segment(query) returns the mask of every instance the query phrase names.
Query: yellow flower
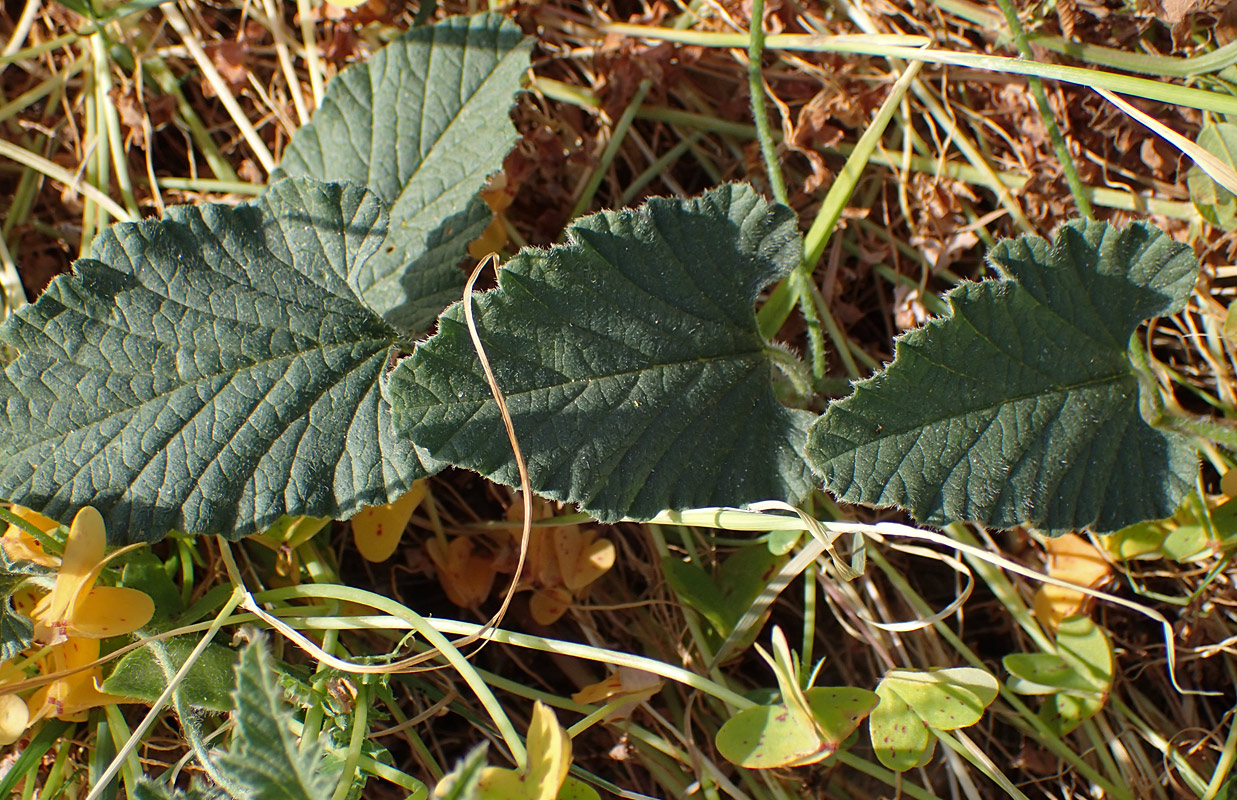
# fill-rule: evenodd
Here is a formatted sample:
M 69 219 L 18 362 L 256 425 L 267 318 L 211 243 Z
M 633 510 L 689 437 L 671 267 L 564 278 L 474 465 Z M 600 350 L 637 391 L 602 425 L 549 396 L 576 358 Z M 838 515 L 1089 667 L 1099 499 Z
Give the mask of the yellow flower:
M 39 540 L 24 530 L 14 525 L 9 527 L 0 538 L 0 546 L 9 560 L 16 561 L 27 561 L 49 567 L 55 567 L 58 561 L 54 556 L 47 554 Z M 49 533 L 59 528 L 59 523 L 22 506 L 12 505 L 9 510 L 15 515 L 31 523 L 40 530 Z
M 17 741 L 28 727 L 29 715 L 26 703 L 19 697 L 13 694 L 3 694 L 3 686 L 18 681 L 24 677 L 20 670 L 8 663 L 2 663 L 0 667 L 0 746 L 7 746 Z
M 408 524 L 412 514 L 427 495 L 427 483 L 423 480 L 416 480 L 406 493 L 394 502 L 381 506 L 365 507 L 350 519 L 357 549 L 366 560 L 373 562 L 385 561 L 393 554 Z
M 132 588 L 94 586 L 105 564 L 106 537 L 103 519 L 97 510 L 86 506 L 76 515 L 71 526 L 53 590 L 42 598 L 32 610 L 36 638 L 47 644 L 61 644 L 71 637 L 98 639 L 131 633 L 146 624 L 154 614 L 153 600 L 143 592 Z
M 104 693 L 98 687 L 102 669 L 96 666 L 63 676 L 38 689 L 27 701 L 28 715 L 27 726 L 47 717 L 71 721 L 84 721 L 89 710 L 96 707 L 131 701 L 124 698 Z M 97 639 L 71 638 L 52 647 L 46 658 L 46 673 L 50 674 L 80 667 L 99 659 L 100 643 Z

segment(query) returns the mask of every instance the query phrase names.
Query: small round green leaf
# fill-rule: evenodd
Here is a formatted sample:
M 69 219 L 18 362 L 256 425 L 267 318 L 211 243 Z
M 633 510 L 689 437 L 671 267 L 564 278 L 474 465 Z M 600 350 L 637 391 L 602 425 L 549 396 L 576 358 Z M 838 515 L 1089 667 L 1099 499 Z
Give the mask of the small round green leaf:
M 807 717 L 792 707 L 781 703 L 744 710 L 726 722 L 718 732 L 715 743 L 720 754 L 730 762 L 747 768 L 760 769 L 799 766 L 815 763 L 832 755 L 877 703 L 877 695 L 867 690 L 849 687 L 817 687 L 804 692 L 814 718 Z
M 876 689 L 880 704 L 869 715 L 869 734 L 875 753 L 882 764 L 895 771 L 904 772 L 927 763 L 935 748 L 935 738 L 928 727 L 902 699 L 882 682 Z
M 932 730 L 952 730 L 976 724 L 999 692 L 999 683 L 989 672 L 975 668 L 962 667 L 926 671 L 890 670 L 875 690 L 881 701 L 869 718 L 869 729 L 878 758 L 891 769 L 904 771 L 926 763 L 934 750 L 935 742 Z

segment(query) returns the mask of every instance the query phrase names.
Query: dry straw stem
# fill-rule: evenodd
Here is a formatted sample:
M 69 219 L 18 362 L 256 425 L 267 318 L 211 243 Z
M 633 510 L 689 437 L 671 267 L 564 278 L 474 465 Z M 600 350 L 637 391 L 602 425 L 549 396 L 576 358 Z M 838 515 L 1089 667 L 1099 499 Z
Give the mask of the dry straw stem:
M 1100 87 L 1095 87 L 1095 91 L 1131 117 L 1144 125 L 1192 160 L 1211 178 L 1230 192 L 1237 195 L 1237 171 L 1203 148 L 1170 128 L 1150 115 L 1140 110 L 1112 92 Z

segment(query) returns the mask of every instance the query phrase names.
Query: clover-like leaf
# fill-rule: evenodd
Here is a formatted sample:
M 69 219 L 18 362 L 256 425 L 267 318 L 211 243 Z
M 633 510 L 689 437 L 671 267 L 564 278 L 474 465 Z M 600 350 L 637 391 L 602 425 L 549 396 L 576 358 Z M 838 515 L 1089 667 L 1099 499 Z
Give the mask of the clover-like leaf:
M 382 202 L 361 188 L 291 179 L 273 185 L 250 206 L 173 207 L 162 221 L 114 225 L 96 239 L 93 258 L 76 262 L 74 275 L 57 277 L 37 302 L 5 320 L 0 338 L 21 353 L 0 378 L 0 496 L 63 520 L 87 504 L 103 512 L 113 543 L 159 539 L 170 529 L 239 537 L 259 530 L 286 514 L 347 517 L 362 506 L 391 502 L 427 471 L 409 442 L 395 438 L 378 384 L 398 333 L 364 306 L 345 278 L 383 245 L 388 220 Z
M 1038 714 L 1049 729 L 1063 736 L 1102 709 L 1108 698 L 1114 671 L 1112 648 L 1106 633 L 1088 617 L 1080 615 L 1063 620 L 1057 629 L 1056 652 L 1010 654 L 1002 660 L 1011 675 L 1008 687 L 1019 694 L 1046 696 Z
M 830 490 L 844 501 L 906 508 L 918 521 L 938 524 L 963 519 L 1006 528 L 1026 522 L 1053 534 L 1088 526 L 1101 533 L 1139 521 L 1169 516 L 1194 482 L 1196 454 L 1184 437 L 1150 427 L 1140 414 L 1139 380 L 1128 354 L 1129 339 L 1141 321 L 1182 309 L 1199 271 L 1190 249 L 1145 223 L 1118 229 L 1104 223 L 1080 221 L 1064 225 L 1052 243 L 1031 236 L 1000 242 L 988 255 L 1002 279 L 963 283 L 948 294 L 951 313 L 899 338 L 893 363 L 873 378 L 859 383 L 851 397 L 833 404 L 812 429 L 808 454 Z
M 926 764 L 935 749 L 935 736 L 931 730 L 953 730 L 973 725 L 981 719 L 984 711 L 997 695 L 999 688 L 996 678 L 983 670 L 967 667 L 923 671 L 890 670 L 875 690 L 881 702 L 869 716 L 869 731 L 873 747 L 879 760 L 887 767 L 896 771 L 905 771 Z
M 810 765 L 832 756 L 879 702 L 878 695 L 868 690 L 852 687 L 817 687 L 803 690 L 797 654 L 792 653 L 783 631 L 775 625 L 771 635 L 772 655 L 757 645 L 756 650 L 775 673 L 780 691 L 780 702 L 746 709 L 729 720 L 719 729 L 715 742 L 718 750 L 728 761 L 747 768 L 760 769 Z
M 730 762 L 747 768 L 760 769 L 801 766 L 818 762 L 832 755 L 877 704 L 877 696 L 867 689 L 844 687 L 815 687 L 802 692 L 812 714 L 802 714 L 795 705 L 782 703 L 745 709 L 726 722 L 718 732 L 715 743 L 720 754 Z
M 369 188 L 391 207 L 391 233 L 382 250 L 349 277 L 365 303 L 406 334 L 425 331 L 446 305 L 458 297 L 465 279 L 458 266 L 470 241 L 478 236 L 492 217 L 489 208 L 476 196 L 489 174 L 499 170 L 517 135 L 507 113 L 528 64 L 530 45 L 514 24 L 496 13 L 450 18 L 436 25 L 415 28 L 376 52 L 368 62 L 345 69 L 330 84 L 311 122 L 297 131 L 284 152 L 276 174 L 355 183 Z
M 797 264 L 802 249 L 791 210 L 766 203 L 749 187 L 729 184 L 692 200 L 654 199 L 636 211 L 604 212 L 579 220 L 568 229 L 570 243 L 545 250 L 525 249 L 498 272 L 498 288 L 475 299 L 477 327 L 514 420 L 534 491 L 557 500 L 575 502 L 602 521 L 651 517 L 663 509 L 735 504 L 773 498 L 799 498 L 810 488 L 811 476 L 801 451 L 810 414 L 785 408 L 776 401 L 771 382 L 771 359 L 756 326 L 753 304 L 759 290 Z M 438 333 L 397 366 L 388 385 L 398 430 L 438 457 L 513 486 L 519 481 L 509 446 L 458 305 L 443 313 Z

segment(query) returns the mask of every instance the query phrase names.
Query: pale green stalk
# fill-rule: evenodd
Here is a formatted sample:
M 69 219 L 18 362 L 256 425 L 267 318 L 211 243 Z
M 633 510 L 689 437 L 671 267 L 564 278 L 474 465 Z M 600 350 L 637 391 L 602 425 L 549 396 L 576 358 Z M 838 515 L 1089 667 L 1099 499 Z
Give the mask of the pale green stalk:
M 50 94 L 62 91 L 66 83 L 84 69 L 90 61 L 90 56 L 83 54 L 32 88 L 0 107 L 0 122 L 7 120 Z
M 302 95 L 300 82 L 292 62 L 288 41 L 288 34 L 284 26 L 282 16 L 272 0 L 262 0 L 262 6 L 267 18 L 267 26 L 274 40 L 277 57 L 297 113 L 299 122 L 302 126 L 308 123 L 310 118 L 310 111 Z
M 1032 33 L 1027 35 L 1028 41 L 1039 47 L 1083 61 L 1128 72 L 1133 72 L 1161 77 L 1185 78 L 1219 71 L 1237 63 L 1237 40 L 1211 51 L 1187 57 L 1176 57 L 1132 52 L 1070 40 L 1057 36 Z M 933 4 L 984 29 L 999 29 L 1004 22 L 1001 16 L 964 0 L 932 0 Z
M 198 67 L 204 75 L 252 151 L 268 174 L 275 168 L 275 160 L 266 145 L 252 125 L 227 84 L 220 75 L 194 32 L 176 5 L 171 2 L 162 6 L 165 17 L 184 43 Z
M 850 151 L 845 163 L 834 179 L 817 215 L 804 238 L 804 261 L 808 268 L 814 270 L 822 257 L 831 236 L 855 189 L 864 170 L 872 159 L 889 124 L 922 66 L 922 62 L 910 63 L 894 83 L 872 121 Z
M 28 303 L 23 285 L 14 259 L 3 237 L 0 237 L 0 287 L 4 295 L 4 313 L 2 318 L 23 307 Z
M 1072 156 L 1050 105 L 1041 79 L 1030 75 L 1028 82 L 1032 95 L 1049 134 L 1049 138 L 1081 216 L 1089 220 L 1095 219 L 1089 201 L 1083 189 L 1083 184 L 1077 172 Z M 999 6 L 1004 14 L 1017 48 L 1023 59 L 1034 60 L 1034 56 L 1011 0 L 997 0 Z
M 349 746 L 346 753 L 340 779 L 330 800 L 346 800 L 353 785 L 353 780 L 361 754 L 361 750 L 368 733 L 368 714 L 371 691 L 367 682 L 362 681 L 357 687 L 356 701 L 354 705 L 352 728 Z
M 765 43 L 767 48 L 816 52 L 847 53 L 965 67 L 1006 74 L 1033 76 L 1089 87 L 1098 86 L 1119 93 L 1226 114 L 1237 114 L 1237 97 L 1163 82 L 1091 69 L 1029 61 L 1006 57 L 886 44 L 867 35 L 849 36 L 825 36 L 794 34 L 767 35 Z M 612 23 L 603 30 L 637 38 L 721 48 L 744 47 L 746 38 L 741 34 L 734 34 L 694 31 L 677 31 L 655 27 Z
M 310 84 L 314 102 L 314 109 L 320 107 L 324 91 L 323 69 L 318 50 L 318 44 L 310 0 L 296 0 L 305 60 L 310 79 Z
M 0 54 L 7 57 L 12 55 L 22 48 L 35 21 L 39 16 L 44 4 L 41 0 L 26 0 L 21 14 L 18 19 L 8 40 Z
M 105 132 L 104 137 L 106 147 L 123 201 L 130 216 L 135 219 L 141 216 L 133 190 L 118 115 L 109 95 L 113 85 L 111 79 L 111 62 L 107 52 L 105 39 L 99 32 L 89 37 L 94 59 L 94 77 L 97 109 L 102 119 L 101 132 Z M 107 184 L 99 187 L 105 189 Z
M 603 151 L 598 165 L 593 172 L 569 215 L 569 219 L 574 219 L 580 216 L 590 205 L 605 176 L 618 152 L 651 86 L 651 80 L 645 79 L 639 85 L 630 102 L 614 126 L 610 139 Z
M 119 221 L 134 221 L 129 213 L 113 200 L 90 183 L 80 181 L 67 170 L 51 161 L 6 141 L 0 139 L 0 155 L 29 167 L 77 192 Z
M 530 649 L 647 671 L 686 685 L 708 694 L 737 709 L 753 707 L 754 703 L 723 686 L 687 670 L 649 658 L 611 651 L 580 644 L 495 629 L 481 635 L 483 639 Z M 439 618 L 424 618 L 397 602 L 377 594 L 350 587 L 335 585 L 303 585 L 270 590 L 253 595 L 256 602 L 271 602 L 296 597 L 330 598 L 369 606 L 387 614 L 429 639 L 441 640 L 441 634 L 472 635 L 482 631 L 483 625 Z M 401 629 L 403 625 L 388 621 L 383 626 Z M 307 627 L 319 627 L 307 621 Z M 375 626 L 380 618 L 374 618 Z

